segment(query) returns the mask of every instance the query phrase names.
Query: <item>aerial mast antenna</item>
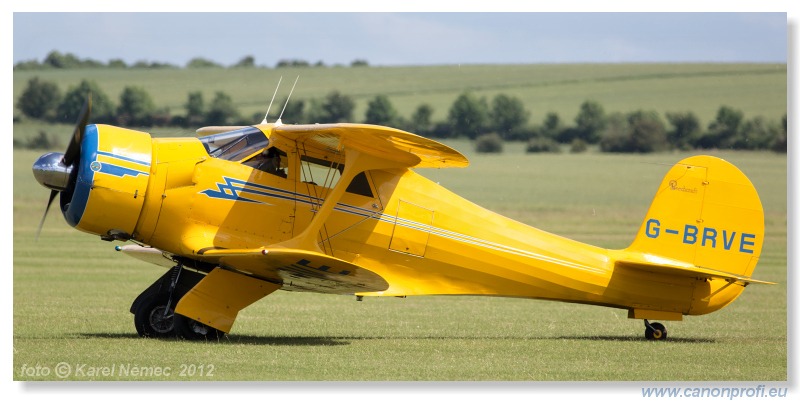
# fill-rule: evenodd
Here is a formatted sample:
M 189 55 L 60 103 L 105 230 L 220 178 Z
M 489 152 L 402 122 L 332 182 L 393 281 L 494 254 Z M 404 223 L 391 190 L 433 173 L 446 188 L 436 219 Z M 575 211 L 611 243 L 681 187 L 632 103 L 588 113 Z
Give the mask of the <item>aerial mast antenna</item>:
M 298 74 L 288 97 L 278 118 L 274 124 L 278 125 L 282 124 L 281 119 L 282 116 L 285 110 L 291 96 L 299 79 L 299 75 Z
M 282 76 L 281 76 L 278 83 L 276 87 L 276 89 L 271 100 L 266 114 L 265 115 L 264 119 L 262 120 L 261 124 L 267 124 L 267 118 L 269 113 L 271 109 L 271 106 L 273 102 L 279 88 L 282 80 Z

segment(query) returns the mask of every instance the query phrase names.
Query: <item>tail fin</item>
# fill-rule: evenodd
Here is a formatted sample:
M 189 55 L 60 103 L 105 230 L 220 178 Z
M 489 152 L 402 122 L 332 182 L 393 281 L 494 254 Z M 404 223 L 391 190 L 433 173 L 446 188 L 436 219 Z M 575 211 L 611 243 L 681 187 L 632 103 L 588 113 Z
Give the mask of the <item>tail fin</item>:
M 719 158 L 708 156 L 695 156 L 683 160 L 672 167 L 663 180 L 635 240 L 625 251 L 630 253 L 631 258 L 654 265 L 676 263 L 682 266 L 704 268 L 748 278 L 752 275 L 761 252 L 764 236 L 764 218 L 762 205 L 756 190 L 748 178 L 735 166 Z

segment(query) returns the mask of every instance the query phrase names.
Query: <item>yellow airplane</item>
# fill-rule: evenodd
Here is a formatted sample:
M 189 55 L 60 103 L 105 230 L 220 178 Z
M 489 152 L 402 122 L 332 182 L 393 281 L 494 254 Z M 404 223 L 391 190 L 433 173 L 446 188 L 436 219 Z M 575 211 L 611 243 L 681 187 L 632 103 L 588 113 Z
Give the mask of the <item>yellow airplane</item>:
M 115 247 L 120 252 L 170 269 L 135 299 L 131 309 L 138 334 L 147 337 L 178 337 L 188 339 L 216 339 L 230 332 L 239 311 L 276 290 L 374 296 L 461 295 L 533 298 L 627 309 L 629 319 L 644 319 L 646 339 L 666 339 L 666 327 L 652 320 L 668 321 L 713 312 L 733 302 L 749 283 L 772 283 L 752 279 L 764 239 L 764 220 L 760 198 L 748 178 L 732 164 L 711 156 L 695 156 L 680 161 L 667 172 L 631 246 L 620 250 L 604 249 L 550 234 L 481 208 L 421 176 L 411 169 L 467 167 L 468 158 L 446 145 L 394 128 L 363 124 L 288 125 L 277 122 L 243 127 L 206 127 L 198 130 L 199 138 L 153 138 L 147 133 L 108 125 L 88 124 L 92 100 L 88 97 L 66 152 L 45 154 L 32 166 L 37 181 L 52 190 L 47 209 L 58 194 L 63 215 L 71 226 L 107 240 L 129 241 L 133 244 Z

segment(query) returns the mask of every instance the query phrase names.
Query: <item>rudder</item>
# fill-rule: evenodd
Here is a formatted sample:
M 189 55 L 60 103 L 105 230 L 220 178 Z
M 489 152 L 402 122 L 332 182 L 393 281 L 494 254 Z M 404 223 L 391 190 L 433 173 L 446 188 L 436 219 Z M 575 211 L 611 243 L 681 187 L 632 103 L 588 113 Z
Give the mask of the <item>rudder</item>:
M 698 267 L 707 268 L 750 277 L 760 256 L 764 235 L 764 220 L 763 209 L 756 189 L 747 177 L 734 165 L 717 157 L 705 156 L 693 156 L 685 159 L 673 166 L 663 179 L 636 238 L 626 251 L 641 253 L 648 256 L 681 261 Z

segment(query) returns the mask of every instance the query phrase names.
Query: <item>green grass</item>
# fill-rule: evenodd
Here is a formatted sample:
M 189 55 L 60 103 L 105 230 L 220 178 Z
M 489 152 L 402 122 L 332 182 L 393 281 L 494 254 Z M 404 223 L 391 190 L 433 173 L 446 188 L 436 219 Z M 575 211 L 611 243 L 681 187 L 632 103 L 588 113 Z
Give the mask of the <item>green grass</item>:
M 301 76 L 292 99 L 321 98 L 334 89 L 351 96 L 356 100 L 355 121 L 363 120 L 367 102 L 378 94 L 387 95 L 400 114 L 408 118 L 421 103 L 428 103 L 434 107 L 434 121 L 444 120 L 453 101 L 466 89 L 489 99 L 500 93 L 519 97 L 532 114 L 531 123 L 540 124 L 547 112 L 557 112 L 564 123 L 571 124 L 582 102 L 588 99 L 599 101 L 608 112 L 628 112 L 639 109 L 654 110 L 660 113 L 694 111 L 704 125 L 712 121 L 722 104 L 744 111 L 746 119 L 759 115 L 778 122 L 786 112 L 787 69 L 785 64 L 573 64 L 569 65 L 463 65 L 404 67 L 247 69 L 170 69 L 159 70 L 109 69 L 14 71 L 14 101 L 23 92 L 29 79 L 35 76 L 57 83 L 63 93 L 84 79 L 95 80 L 116 104 L 124 87 L 131 85 L 141 86 L 152 96 L 158 107 L 168 107 L 173 114 L 183 114 L 188 92 L 201 90 L 209 103 L 217 90 L 229 93 L 243 115 L 264 114 L 279 78 L 283 76 L 284 84 L 278 99 L 285 97 L 294 78 Z M 273 104 L 273 119 L 280 109 Z
M 33 240 L 49 191 L 36 184 L 29 169 L 39 152 L 15 151 L 13 155 L 13 367 L 15 380 L 58 380 L 58 376 L 28 376 L 22 371 L 38 365 L 52 370 L 63 361 L 74 369 L 67 380 L 132 380 L 376 380 L 659 381 L 781 381 L 787 379 L 787 155 L 762 152 L 716 152 L 738 166 L 751 178 L 761 195 L 766 217 L 766 241 L 755 277 L 780 283 L 773 286 L 751 285 L 738 300 L 718 313 L 667 323 L 670 339 L 662 344 L 644 341 L 642 321 L 628 320 L 623 310 L 534 300 L 468 297 L 369 298 L 357 303 L 353 297 L 277 292 L 241 312 L 230 336 L 221 343 L 178 342 L 137 338 L 129 308 L 134 297 L 162 274 L 162 269 L 116 254 L 112 244 L 70 228 L 56 212 L 50 214 L 38 243 Z M 686 154 L 624 155 L 589 154 L 526 155 L 522 144 L 510 144 L 503 155 L 475 155 L 466 140 L 451 142 L 473 161 L 469 169 L 419 170 L 442 185 L 486 207 L 545 230 L 606 247 L 624 247 L 632 240 L 663 173 Z M 119 366 L 171 368 L 170 376 L 120 376 Z M 83 376 L 74 372 L 81 363 L 86 367 L 118 367 L 115 376 Z M 180 376 L 182 367 L 192 365 L 212 370 L 211 376 Z

